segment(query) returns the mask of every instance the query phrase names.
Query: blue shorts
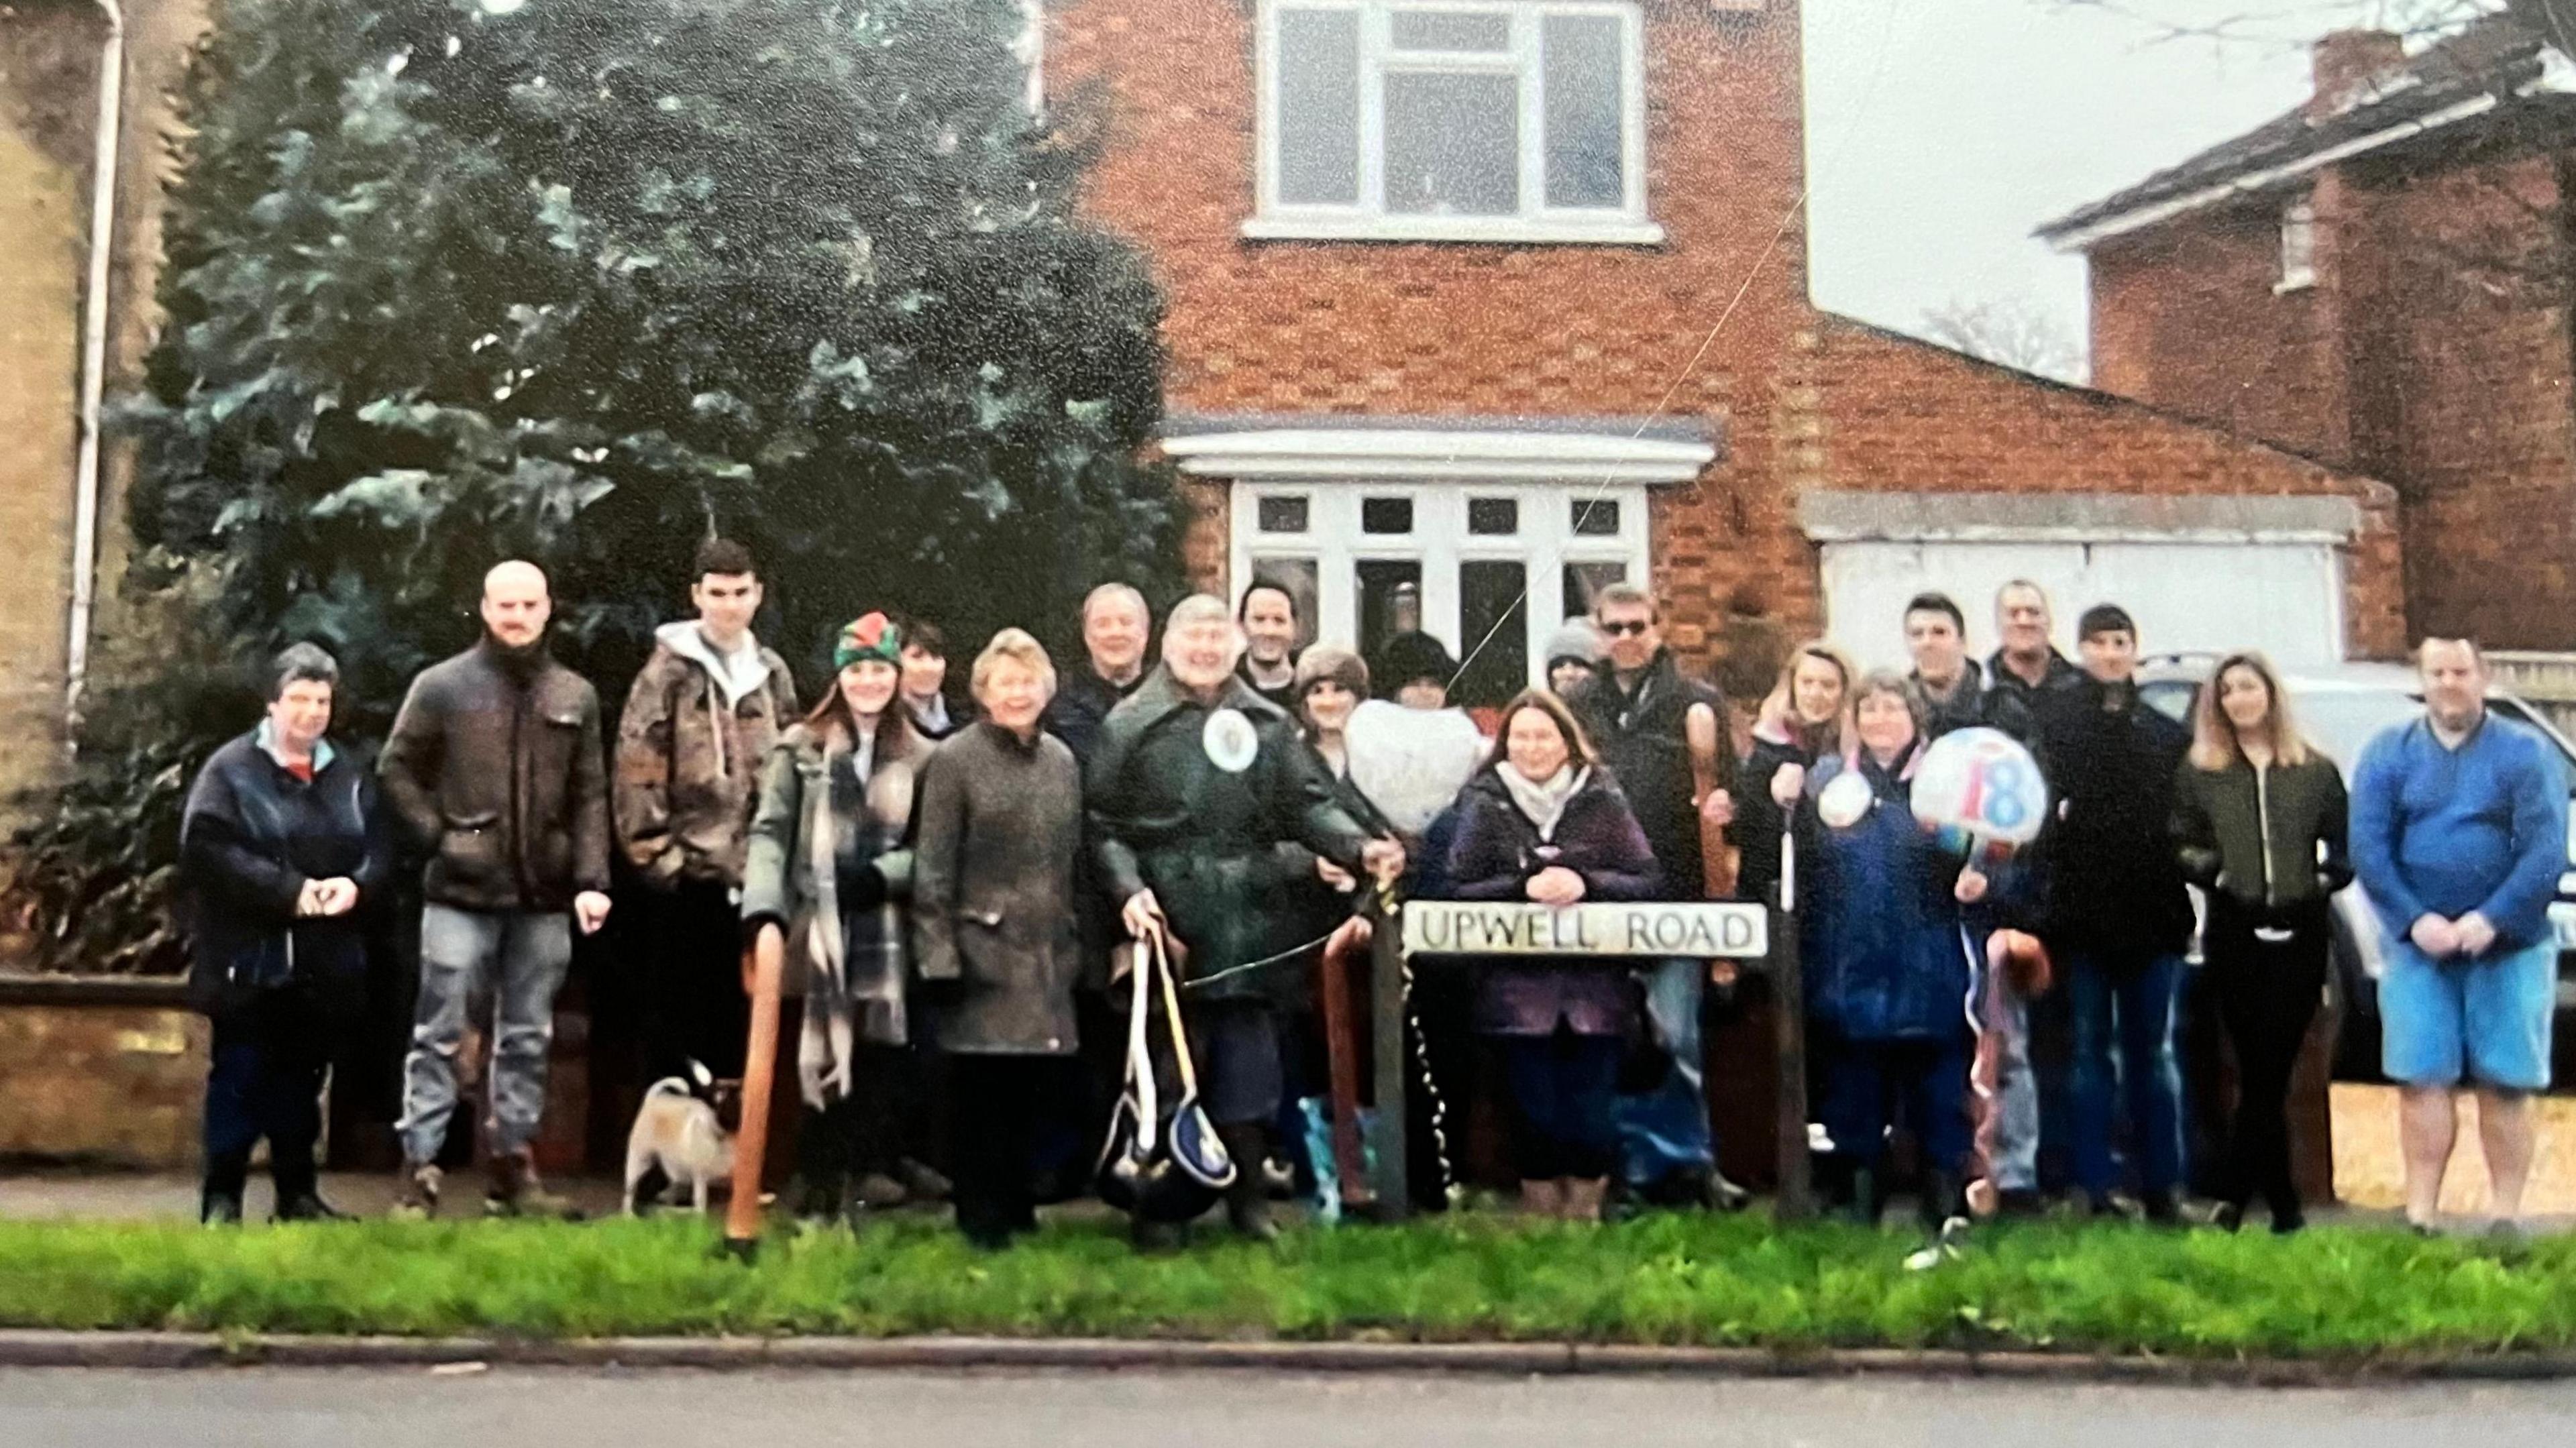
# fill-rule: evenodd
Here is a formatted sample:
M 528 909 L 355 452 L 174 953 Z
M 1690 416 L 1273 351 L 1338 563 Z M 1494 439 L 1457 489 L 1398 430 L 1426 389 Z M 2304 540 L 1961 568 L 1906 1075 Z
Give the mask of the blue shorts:
M 2465 1078 L 2474 1084 L 2506 1090 L 2537 1091 L 2549 1086 L 2558 949 L 2554 940 L 2474 961 L 2433 961 L 2406 940 L 2391 940 L 2378 990 L 2383 1033 L 2383 1070 L 2391 1080 L 2409 1086 L 2457 1085 Z

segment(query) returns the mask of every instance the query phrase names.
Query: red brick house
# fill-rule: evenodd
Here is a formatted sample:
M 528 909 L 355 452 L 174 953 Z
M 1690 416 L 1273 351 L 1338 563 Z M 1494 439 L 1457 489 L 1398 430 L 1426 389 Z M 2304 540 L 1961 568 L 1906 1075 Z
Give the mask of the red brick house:
M 1057 0 L 1044 8 L 1043 84 L 1071 116 L 1105 129 L 1088 207 L 1149 251 L 1171 302 L 1168 453 L 1197 483 L 1192 568 L 1211 587 L 1272 573 L 1300 581 L 1325 634 L 1370 643 L 1413 617 L 1455 645 L 1492 635 L 1477 681 L 1487 692 L 1520 682 L 1546 634 L 1607 578 L 1651 581 L 1683 651 L 1704 655 L 1748 602 L 1800 632 L 1826 627 L 1873 659 L 1893 659 L 1901 600 L 1927 583 L 1955 591 L 1984 642 L 1983 601 L 2004 578 L 2028 574 L 2055 587 L 2067 627 L 2080 605 L 2115 595 L 2139 613 L 2150 647 L 2215 647 L 2252 640 L 2299 659 L 2393 652 L 2403 632 L 2391 493 L 2359 473 L 2099 392 L 2059 386 L 1817 311 L 1806 294 L 1800 11 L 1796 0 Z
M 2105 389 L 2390 482 L 2399 491 L 2409 617 L 2415 631 L 2473 635 L 2498 648 L 2576 649 L 2576 349 L 2571 349 L 2567 194 L 2576 128 L 2576 64 L 2544 39 L 2547 16 L 2519 2 L 2512 9 L 2412 53 L 2396 34 L 2342 31 L 2317 42 L 2312 98 L 2291 112 L 2041 228 L 2041 235 L 2090 262 L 2095 380 Z

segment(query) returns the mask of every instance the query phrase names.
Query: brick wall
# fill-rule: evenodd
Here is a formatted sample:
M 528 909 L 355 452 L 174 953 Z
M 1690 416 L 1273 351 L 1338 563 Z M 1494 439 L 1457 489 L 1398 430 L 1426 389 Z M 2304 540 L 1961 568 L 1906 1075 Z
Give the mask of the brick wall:
M 2100 245 L 2091 253 L 2096 379 L 2102 387 L 2390 480 L 2403 500 L 2404 569 L 2411 631 L 2470 634 L 2501 648 L 2576 649 L 2576 421 L 2559 160 L 2543 157 L 2493 159 L 2450 148 L 2436 153 L 2352 161 L 2317 182 L 2318 280 L 2314 288 L 2277 296 L 2277 209 L 2198 212 Z
M 1783 0 L 1757 15 L 1717 15 L 1700 6 L 1646 5 L 1648 212 L 1668 233 L 1662 247 L 1494 246 L 1248 241 L 1239 232 L 1255 205 L 1254 5 L 1247 0 L 1067 0 L 1049 7 L 1046 62 L 1051 94 L 1104 130 L 1105 152 L 1087 188 L 1087 211 L 1148 249 L 1169 299 L 1169 405 L 1175 412 L 1700 415 L 1724 427 L 1729 455 L 1691 486 L 1662 494 L 1655 512 L 1653 559 L 1681 647 L 1697 649 L 1731 586 L 1782 561 L 1777 529 L 1790 512 L 1779 492 L 1771 418 L 1778 359 L 1806 313 L 1798 7 Z M 1189 547 L 1194 572 L 1212 580 L 1226 556 L 1221 532 L 1202 528 Z
M 1843 318 L 1824 316 L 1799 342 L 1799 385 L 1786 391 L 1795 427 L 1815 440 L 1799 454 L 1792 487 L 1923 492 L 2073 492 L 2163 496 L 2229 494 L 2351 497 L 2363 506 L 2364 526 L 2345 556 L 2348 647 L 2363 657 L 2392 657 L 2403 653 L 2405 580 L 2399 556 L 2396 496 L 2388 486 L 2096 390 L 2055 385 Z M 1812 568 L 1782 575 L 1808 582 L 1789 613 L 1811 623 L 1819 615 Z

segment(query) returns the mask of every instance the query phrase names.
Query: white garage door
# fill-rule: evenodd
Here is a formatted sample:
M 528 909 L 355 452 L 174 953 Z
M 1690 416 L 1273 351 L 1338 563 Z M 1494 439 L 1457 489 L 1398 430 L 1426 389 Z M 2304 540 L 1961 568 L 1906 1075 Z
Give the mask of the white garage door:
M 2053 601 L 2059 646 L 2072 659 L 2076 621 L 2084 609 L 2101 601 L 2120 604 L 2138 621 L 2142 648 L 2149 653 L 2260 648 L 2286 667 L 2332 663 L 2343 656 L 2342 581 L 2337 551 L 2324 541 L 2122 542 L 2102 543 L 1871 539 L 1824 543 L 1822 568 L 1830 634 L 1868 665 L 1905 665 L 1901 620 L 1904 603 L 1923 590 L 1947 592 L 1965 611 L 1972 650 L 1981 659 L 1996 647 L 1991 602 L 2002 583 L 2024 577 L 2043 585 Z

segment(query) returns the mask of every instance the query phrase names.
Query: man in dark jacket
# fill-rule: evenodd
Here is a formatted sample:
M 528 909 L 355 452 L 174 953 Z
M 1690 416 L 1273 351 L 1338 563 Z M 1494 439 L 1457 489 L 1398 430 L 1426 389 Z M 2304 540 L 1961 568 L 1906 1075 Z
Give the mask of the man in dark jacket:
M 374 900 L 390 873 L 392 846 L 373 777 L 359 759 L 326 738 L 339 671 L 329 654 L 308 643 L 285 649 L 272 666 L 267 713 L 257 728 L 215 750 L 189 792 L 181 828 L 181 867 L 190 906 L 190 1000 L 212 1023 L 211 1061 L 205 1101 L 202 1219 L 213 1225 L 240 1221 L 250 1153 L 261 1138 L 268 1139 L 277 1221 L 338 1218 L 318 1194 L 314 1150 L 320 1131 L 319 1099 L 327 1066 L 362 1006 L 369 960 L 357 908 Z
M 1953 599 L 1941 592 L 1924 592 L 1908 602 L 1901 621 L 1914 668 L 1907 681 L 1924 706 L 1927 741 L 1959 729 L 1985 724 L 1986 699 L 1983 670 L 1966 656 L 1963 612 Z
M 620 931 L 633 933 L 643 998 L 649 1076 L 684 1076 L 694 1059 L 721 1078 L 740 1075 L 749 1019 L 739 965 L 742 936 L 740 900 L 748 832 L 764 756 L 797 715 L 796 687 L 785 661 L 751 632 L 763 592 L 748 548 L 717 538 L 698 549 L 690 592 L 697 616 L 658 628 L 655 649 L 633 684 L 621 717 L 615 757 L 615 820 L 618 846 L 639 878 Z
M 1192 984 L 1185 1018 L 1202 1061 L 1201 1100 L 1241 1170 L 1225 1202 L 1231 1223 L 1247 1236 L 1271 1236 L 1260 1170 L 1284 1089 L 1279 1006 L 1305 988 L 1296 892 L 1320 855 L 1348 871 L 1389 881 L 1402 873 L 1405 850 L 1393 840 L 1371 839 L 1336 802 L 1329 782 L 1283 712 L 1259 697 L 1234 672 L 1241 634 L 1221 599 L 1195 594 L 1175 607 L 1166 624 L 1163 665 L 1108 717 L 1085 774 L 1087 838 L 1097 871 L 1129 935 L 1142 941 L 1160 930 L 1187 959 L 1175 965 Z
M 1243 591 L 1236 618 L 1247 643 L 1237 672 L 1254 691 L 1293 717 L 1296 703 L 1293 690 L 1300 623 L 1295 597 L 1285 584 L 1270 578 L 1257 578 Z
M 2002 644 L 1984 667 L 1983 722 L 2028 745 L 2038 740 L 2040 717 L 2082 684 L 2086 675 L 2056 650 L 2050 638 L 2054 620 L 2048 595 L 2036 582 L 2016 579 L 1999 588 L 1995 601 L 1996 625 Z
M 1694 902 L 1707 896 L 1702 824 L 1722 826 L 1731 821 L 1735 768 L 1725 702 L 1715 689 L 1684 677 L 1663 643 L 1658 609 L 1650 594 L 1633 584 L 1614 584 L 1595 594 L 1593 622 L 1605 642 L 1607 664 L 1574 691 L 1568 702 L 1629 802 L 1657 861 L 1667 898 Z M 1734 963 L 1679 959 L 1661 962 L 1647 974 L 1647 1007 L 1654 1027 L 1673 1060 L 1664 1082 L 1648 1093 L 1620 1098 L 1617 1115 L 1622 1143 L 1622 1200 L 1677 1200 L 1737 1209 L 1750 1197 L 1716 1170 L 1714 1137 L 1707 1113 L 1700 1025 L 1705 987 L 1713 971 L 1731 982 Z
M 1084 599 L 1080 620 L 1088 666 L 1067 671 L 1046 711 L 1044 727 L 1071 747 L 1078 762 L 1087 763 L 1102 723 L 1116 706 L 1138 688 L 1145 675 L 1145 654 L 1150 634 L 1150 613 L 1143 594 L 1129 584 L 1113 582 L 1094 587 Z
M 480 609 L 486 635 L 473 647 L 417 676 L 393 724 L 380 765 L 385 792 L 416 843 L 432 852 L 424 882 L 420 983 L 399 1131 L 406 1159 L 398 1182 L 397 1213 L 434 1214 L 441 1175 L 434 1163 L 458 1099 L 456 1061 L 464 1036 L 469 999 L 488 996 L 494 1004 L 489 1086 L 494 1126 L 486 1207 L 492 1215 L 567 1214 L 569 1203 L 542 1190 L 530 1150 L 545 1103 L 553 1005 L 570 963 L 572 929 L 595 933 L 608 918 L 609 813 L 598 700 L 591 685 L 550 658 L 544 640 L 551 607 L 546 576 L 533 563 L 513 560 L 487 574 Z
M 2114 1186 L 2115 1080 L 2126 1097 L 2132 1165 L 2150 1220 L 2174 1221 L 2183 1165 L 2175 1016 L 2193 913 L 2169 833 L 2176 777 L 2190 741 L 2184 727 L 2142 702 L 2134 679 L 2138 636 L 2129 615 L 2108 603 L 2085 611 L 2078 637 L 2086 678 L 2041 717 L 2041 741 L 2061 805 L 2045 846 L 2049 863 L 2047 937 L 2062 975 L 2074 1024 L 2070 1082 L 2074 1182 L 2094 1211 L 2104 1209 Z

